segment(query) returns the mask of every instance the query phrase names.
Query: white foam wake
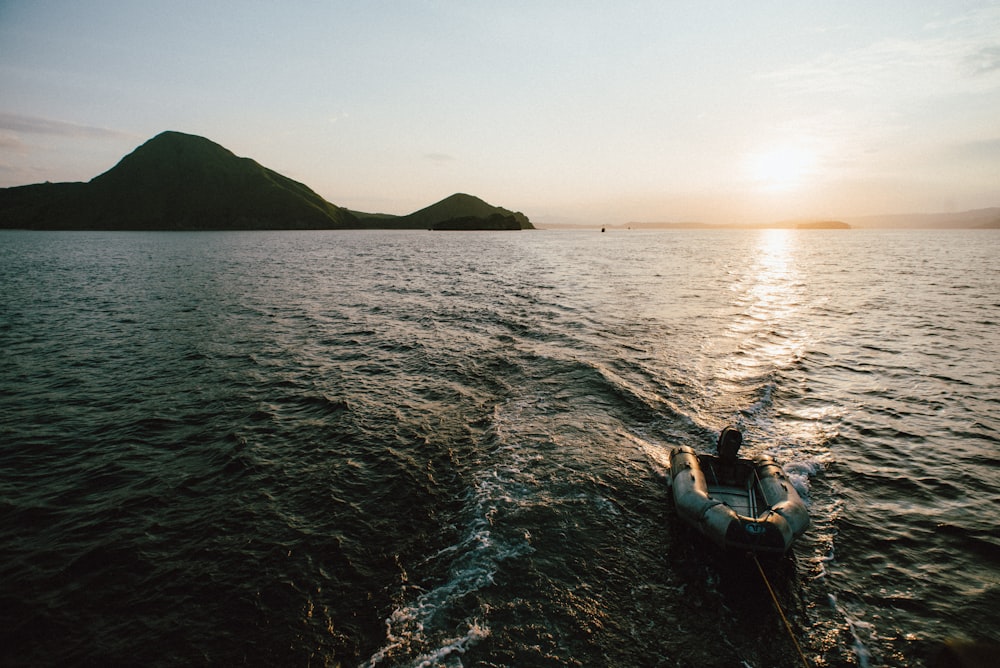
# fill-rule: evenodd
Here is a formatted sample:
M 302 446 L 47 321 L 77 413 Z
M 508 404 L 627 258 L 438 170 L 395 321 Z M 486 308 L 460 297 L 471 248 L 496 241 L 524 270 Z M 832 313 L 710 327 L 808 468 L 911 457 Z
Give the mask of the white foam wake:
M 462 654 L 491 633 L 488 626 L 482 618 L 466 618 L 464 631 L 455 636 L 453 623 L 445 620 L 456 602 L 493 584 L 495 575 L 502 561 L 532 552 L 527 535 L 514 540 L 500 538 L 494 530 L 495 517 L 506 508 L 522 503 L 530 491 L 519 478 L 523 454 L 508 418 L 503 417 L 498 406 L 494 416 L 493 435 L 500 446 L 494 449 L 494 460 L 478 473 L 463 516 L 467 518 L 467 529 L 462 540 L 427 558 L 426 563 L 445 559 L 450 563 L 447 580 L 429 590 L 424 591 L 414 600 L 397 608 L 386 620 L 386 643 L 364 664 L 372 668 L 385 662 L 395 665 L 462 667 Z M 446 629 L 452 633 L 441 638 Z

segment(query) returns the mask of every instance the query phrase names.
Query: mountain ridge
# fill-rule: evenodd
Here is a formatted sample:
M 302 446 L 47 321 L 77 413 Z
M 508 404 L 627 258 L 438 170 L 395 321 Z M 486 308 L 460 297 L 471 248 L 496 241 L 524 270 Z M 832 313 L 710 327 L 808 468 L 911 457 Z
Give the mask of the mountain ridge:
M 527 217 L 488 204 L 470 195 L 455 195 L 407 216 L 392 216 L 354 212 L 329 202 L 308 187 L 248 158 L 240 157 L 208 138 L 167 130 L 150 139 L 122 158 L 116 165 L 87 182 L 45 183 L 0 189 L 0 228 L 142 230 L 429 228 L 458 219 L 465 221 L 456 229 L 531 229 Z M 497 227 L 495 215 L 518 216 L 516 226 Z M 459 196 L 464 206 L 447 203 Z
M 471 218 L 477 218 L 487 220 L 497 217 L 498 224 L 507 224 L 509 229 L 528 229 L 532 227 L 526 216 L 519 212 L 513 212 L 503 208 L 490 205 L 477 197 L 463 193 L 456 193 L 434 204 L 402 217 L 416 227 L 455 229 L 455 225 L 461 225 L 460 221 Z
M 535 229 L 529 219 L 522 212 L 514 212 L 502 207 L 494 206 L 475 196 L 463 193 L 456 193 L 442 200 L 410 214 L 399 215 L 350 211 L 361 223 L 363 227 L 376 227 L 382 229 L 482 230 L 506 230 Z
M 860 216 L 845 218 L 854 228 L 894 228 L 917 229 L 1000 229 L 1000 207 L 988 207 L 957 212 L 915 213 Z

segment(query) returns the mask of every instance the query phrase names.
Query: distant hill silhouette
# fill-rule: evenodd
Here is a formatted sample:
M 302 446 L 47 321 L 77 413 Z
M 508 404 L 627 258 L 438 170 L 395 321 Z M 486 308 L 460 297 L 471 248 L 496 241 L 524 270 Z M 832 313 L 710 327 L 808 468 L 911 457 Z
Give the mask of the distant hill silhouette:
M 861 216 L 848 219 L 853 227 L 864 228 L 897 228 L 920 229 L 1000 229 L 1000 206 L 959 212 L 945 213 L 906 214 Z
M 675 223 L 665 223 L 633 222 L 618 226 L 639 229 L 836 229 L 840 230 L 857 229 L 1000 229 L 1000 206 L 952 213 L 920 213 L 877 215 L 847 217 L 840 220 L 787 220 L 756 224 L 709 224 L 693 222 Z
M 456 193 L 434 204 L 410 214 L 399 216 L 394 216 L 387 214 L 373 214 L 354 211 L 350 212 L 361 221 L 362 225 L 383 228 L 409 229 L 470 230 L 504 230 L 535 229 L 525 214 L 490 205 L 478 197 L 462 193 Z
M 474 196 L 462 193 L 457 193 L 425 208 L 397 219 L 399 224 L 408 228 L 423 229 L 533 229 L 532 225 L 524 214 L 493 206 Z
M 841 221 L 826 220 L 820 221 L 807 220 L 801 221 L 795 220 L 756 224 L 743 223 L 733 224 L 711 224 L 691 222 L 672 223 L 668 222 L 658 223 L 640 223 L 634 222 L 624 225 L 629 229 L 662 229 L 685 230 L 710 230 L 733 229 L 833 229 L 842 230 L 851 229 L 850 225 Z
M 820 221 L 800 222 L 795 225 L 796 229 L 838 229 L 842 230 L 851 229 L 850 225 L 841 221 L 826 220 L 824 221 Z
M 0 227 L 21 227 L 59 229 L 161 230 L 180 229 L 316 229 L 353 226 L 357 220 L 345 210 L 331 204 L 304 185 L 281 175 L 248 158 L 240 158 L 221 146 L 201 137 L 168 131 L 154 137 L 123 158 L 115 167 L 86 183 L 41 184 L 0 191 Z
M 123 158 L 116 166 L 86 183 L 48 183 L 0 189 L 0 228 L 136 230 L 434 228 L 458 218 L 451 229 L 530 229 L 531 224 L 522 214 L 491 206 L 470 195 L 456 195 L 408 216 L 355 213 L 330 203 L 306 186 L 258 164 L 252 159 L 238 157 L 223 147 L 203 137 L 170 131 L 157 135 Z

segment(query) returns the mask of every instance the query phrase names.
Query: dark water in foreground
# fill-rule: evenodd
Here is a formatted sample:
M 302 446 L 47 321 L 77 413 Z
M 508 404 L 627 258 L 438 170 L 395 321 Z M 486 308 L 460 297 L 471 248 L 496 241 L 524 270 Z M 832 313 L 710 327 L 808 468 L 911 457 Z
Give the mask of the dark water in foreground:
M 788 559 L 765 566 L 802 649 L 814 666 L 926 665 L 943 638 L 997 639 L 1000 626 L 1000 234 L 993 232 L 764 232 L 302 233 L 0 233 L 0 651 L 3 664 L 458 666 L 789 666 L 801 664 L 754 566 L 726 563 L 673 518 L 662 463 L 675 443 L 708 449 L 721 426 L 736 422 L 747 432 L 746 452 L 777 456 L 809 502 L 814 524 Z

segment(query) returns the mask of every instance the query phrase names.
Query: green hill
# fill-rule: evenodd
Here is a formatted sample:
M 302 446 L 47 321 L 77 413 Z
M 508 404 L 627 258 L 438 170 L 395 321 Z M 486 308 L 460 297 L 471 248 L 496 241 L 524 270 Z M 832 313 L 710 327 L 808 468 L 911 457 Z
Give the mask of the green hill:
M 158 228 L 291 228 L 314 229 L 352 226 L 353 217 L 324 199 L 304 185 L 281 175 L 248 158 L 239 158 L 226 149 L 204 138 L 173 132 L 166 132 L 155 137 L 119 162 L 113 169 L 89 182 L 95 198 L 101 205 L 100 220 L 113 227 L 127 226 L 132 218 L 144 220 Z
M 115 167 L 87 183 L 45 184 L 6 189 L 0 193 L 0 226 L 58 229 L 162 230 L 179 229 L 317 229 L 357 226 L 357 220 L 344 210 L 331 204 L 304 185 L 270 170 L 247 158 L 239 158 L 226 149 L 202 137 L 174 132 L 164 132 L 151 139 L 123 158 Z
M 364 227 L 403 229 L 479 230 L 508 230 L 535 229 L 524 213 L 510 211 L 501 207 L 491 205 L 479 198 L 468 194 L 457 193 L 425 208 L 410 214 L 398 216 L 387 214 L 374 214 L 351 211 Z
M 0 228 L 142 230 L 311 229 L 390 228 L 413 229 L 529 229 L 533 227 L 525 215 L 494 207 L 471 195 L 457 194 L 419 211 L 403 216 L 354 212 L 333 205 L 306 186 L 266 168 L 251 159 L 238 157 L 223 147 L 203 137 L 169 131 L 157 135 L 133 151 L 111 169 L 86 183 L 48 183 L 0 189 Z
M 439 202 L 401 218 L 409 227 L 433 229 L 533 229 L 532 225 L 524 214 L 491 205 L 476 197 L 467 194 L 457 193 Z
M 0 189 L 0 228 L 55 229 L 72 229 L 72 218 L 78 217 L 81 209 L 87 206 L 85 194 L 87 183 L 46 183 Z

